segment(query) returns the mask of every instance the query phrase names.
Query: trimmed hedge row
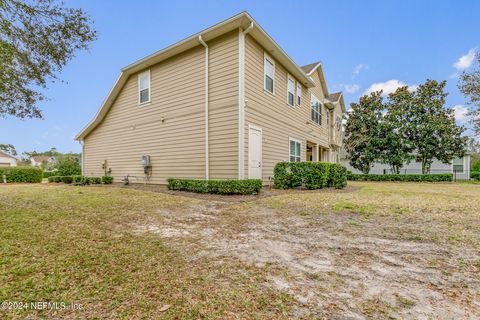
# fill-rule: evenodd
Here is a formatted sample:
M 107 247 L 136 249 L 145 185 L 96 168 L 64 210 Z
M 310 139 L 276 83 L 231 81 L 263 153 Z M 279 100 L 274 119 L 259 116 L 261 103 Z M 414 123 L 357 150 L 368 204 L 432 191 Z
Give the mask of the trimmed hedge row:
M 74 183 L 75 184 L 99 184 L 103 183 L 105 184 L 109 184 L 113 183 L 113 177 L 109 176 L 97 177 L 86 177 L 79 175 L 76 175 L 72 176 L 52 176 L 48 178 L 48 182 L 53 183 L 58 183 L 62 182 L 68 184 Z
M 224 194 L 226 195 L 237 194 L 243 195 L 258 194 L 262 187 L 262 180 L 258 179 L 236 180 L 201 180 L 179 179 L 174 179 L 172 178 L 167 180 L 169 190 L 187 191 L 201 193 Z
M 0 168 L 0 183 L 4 183 L 4 175 L 7 183 L 41 183 L 43 176 L 43 170 L 39 168 L 27 167 L 9 167 L 7 168 Z
M 449 173 L 445 174 L 354 174 L 349 172 L 348 176 L 348 180 L 361 181 L 393 181 L 416 182 L 446 182 L 453 181 L 453 174 Z
M 472 171 L 470 174 L 470 178 L 476 180 L 480 180 L 480 171 Z
M 49 178 L 49 177 L 57 175 L 59 173 L 56 171 L 44 171 L 43 174 L 43 178 Z
M 300 187 L 304 187 L 308 189 L 318 189 L 330 187 L 341 189 L 347 185 L 347 171 L 345 167 L 339 164 L 335 163 L 309 162 L 279 162 L 274 169 L 274 186 L 278 189 L 287 189 Z

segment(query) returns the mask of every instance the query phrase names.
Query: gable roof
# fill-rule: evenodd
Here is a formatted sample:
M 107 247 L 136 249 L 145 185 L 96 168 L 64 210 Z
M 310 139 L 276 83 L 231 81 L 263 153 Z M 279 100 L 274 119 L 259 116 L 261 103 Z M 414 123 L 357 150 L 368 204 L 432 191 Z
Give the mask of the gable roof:
M 321 61 L 318 61 L 316 62 L 302 66 L 301 69 L 308 75 L 319 66 L 320 62 Z
M 342 92 L 336 92 L 331 94 L 326 97 L 329 101 L 333 102 L 337 102 L 341 96 L 342 94 Z
M 81 140 L 91 132 L 102 121 L 126 82 L 129 76 L 143 70 L 168 58 L 200 45 L 199 36 L 204 41 L 208 41 L 228 32 L 237 29 L 245 29 L 251 26 L 249 33 L 258 42 L 262 45 L 269 54 L 281 64 L 295 77 L 307 87 L 311 87 L 316 86 L 314 82 L 258 24 L 247 12 L 242 12 L 213 26 L 191 36 L 164 49 L 156 52 L 121 69 L 120 75 L 96 114 L 93 120 L 89 122 L 75 138 L 75 140 Z
M 6 157 L 11 158 L 16 160 L 16 157 L 13 156 L 5 152 L 0 150 L 0 156 L 2 157 Z

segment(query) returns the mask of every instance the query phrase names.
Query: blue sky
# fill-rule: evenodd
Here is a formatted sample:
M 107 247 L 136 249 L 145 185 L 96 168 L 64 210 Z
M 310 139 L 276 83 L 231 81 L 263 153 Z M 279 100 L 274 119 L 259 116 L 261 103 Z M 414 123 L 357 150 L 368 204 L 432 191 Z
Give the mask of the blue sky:
M 82 52 L 66 66 L 59 77 L 65 82 L 51 84 L 46 92 L 50 100 L 39 105 L 44 112 L 44 120 L 28 119 L 23 121 L 12 118 L 0 119 L 0 143 L 13 143 L 19 152 L 35 150 L 40 151 L 54 147 L 63 152 L 80 152 L 80 145 L 72 139 L 94 115 L 119 74 L 119 70 L 132 62 L 242 11 L 247 10 L 299 66 L 319 60 L 322 62 L 330 91 L 344 90 L 347 105 L 358 99 L 360 95 L 370 88 L 393 89 L 400 84 L 415 85 L 429 79 L 448 80 L 447 90 L 450 94 L 446 106 L 456 107 L 461 118 L 466 99 L 458 92 L 456 74 L 462 69 L 468 69 L 474 52 L 480 49 L 480 20 L 478 16 L 480 1 L 273 1 L 67 1 L 68 6 L 83 7 L 94 18 L 99 37 L 88 52 Z

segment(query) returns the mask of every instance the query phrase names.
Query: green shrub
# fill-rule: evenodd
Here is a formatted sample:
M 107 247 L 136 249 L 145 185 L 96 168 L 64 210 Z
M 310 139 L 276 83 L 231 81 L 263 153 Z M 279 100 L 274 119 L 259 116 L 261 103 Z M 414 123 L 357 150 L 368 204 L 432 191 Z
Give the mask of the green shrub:
M 52 176 L 54 177 L 50 177 L 52 178 L 52 182 L 58 183 L 62 182 L 62 176 Z
M 85 177 L 85 179 L 86 183 L 91 184 L 101 184 L 102 182 L 102 178 L 100 177 Z
M 43 178 L 43 170 L 39 168 L 29 167 L 8 167 L 4 168 L 0 168 L 0 182 L 3 182 L 3 176 L 5 176 L 7 183 L 40 183 Z
M 445 174 L 355 174 L 349 173 L 348 180 L 363 181 L 392 181 L 415 182 L 442 182 L 453 181 L 453 174 L 449 173 Z
M 64 156 L 66 157 L 60 157 L 56 166 L 57 170 L 57 174 L 60 176 L 68 176 L 77 175 L 81 174 L 81 168 L 78 159 L 75 157 Z
M 52 176 L 48 177 L 48 182 L 51 183 L 56 182 L 54 181 L 55 177 L 56 176 Z
M 73 181 L 73 177 L 71 176 L 61 176 L 60 179 L 61 177 L 61 182 L 62 182 L 66 184 L 71 184 Z
M 100 179 L 102 179 L 102 183 L 107 184 L 112 184 L 113 182 L 113 177 L 111 176 L 104 176 Z
M 43 178 L 48 178 L 52 176 L 54 176 L 58 174 L 56 171 L 44 171 L 43 174 Z
M 85 180 L 83 176 L 79 175 L 76 175 L 72 176 L 72 182 L 75 184 L 83 184 Z
M 472 171 L 470 174 L 470 178 L 475 180 L 479 180 L 480 182 L 480 171 Z
M 225 194 L 229 195 L 232 194 L 239 194 L 243 195 L 256 194 L 262 189 L 262 180 L 257 179 L 237 180 L 200 180 L 178 179 L 168 179 L 168 188 L 171 190 L 188 191 L 200 193 Z
M 339 164 L 335 163 L 309 162 L 279 162 L 274 169 L 274 186 L 278 189 L 287 189 L 300 187 L 304 187 L 308 189 L 319 189 L 328 187 L 332 187 L 340 189 L 345 187 L 347 182 L 347 172 L 345 167 Z

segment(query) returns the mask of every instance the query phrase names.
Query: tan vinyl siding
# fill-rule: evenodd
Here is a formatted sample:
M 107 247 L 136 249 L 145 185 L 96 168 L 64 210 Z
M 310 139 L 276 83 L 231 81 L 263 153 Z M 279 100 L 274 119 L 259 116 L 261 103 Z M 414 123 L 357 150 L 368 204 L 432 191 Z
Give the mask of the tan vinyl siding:
M 238 55 L 238 31 L 234 31 L 226 35 L 208 43 L 210 53 L 210 57 L 209 61 L 210 65 L 209 76 L 210 87 L 209 98 L 209 145 L 210 179 L 236 179 L 238 176 Z
M 302 93 L 301 106 L 290 107 L 287 103 L 287 70 L 275 60 L 274 96 L 264 90 L 263 67 L 264 57 L 264 49 L 250 36 L 246 36 L 246 42 L 245 65 L 246 97 L 245 132 L 245 158 L 248 159 L 248 125 L 252 124 L 262 128 L 263 132 L 262 163 L 262 178 L 266 182 L 273 177 L 273 169 L 276 163 L 283 161 L 289 161 L 289 138 L 294 138 L 302 141 L 302 161 L 306 161 L 306 146 L 307 140 L 327 148 L 328 144 L 328 129 L 326 123 L 325 109 L 322 109 L 322 125 L 320 126 L 310 121 L 310 93 L 313 92 L 321 102 L 325 99 L 321 88 L 318 73 L 314 72 L 312 78 L 318 86 L 308 89 L 302 86 Z M 245 174 L 248 178 L 248 161 L 245 161 Z
M 151 102 L 146 105 L 138 106 L 138 89 L 137 74 L 132 75 L 127 81 L 102 123 L 84 139 L 85 175 L 98 176 L 103 175 L 102 163 L 107 159 L 107 167 L 112 169 L 114 180 L 119 181 L 128 174 L 132 177 L 131 181 L 141 183 L 146 180 L 141 163 L 141 155 L 151 155 L 152 174 L 147 183 L 165 183 L 167 178 L 172 177 L 203 179 L 205 175 L 205 68 L 205 49 L 201 45 L 162 62 L 150 68 L 150 78 Z M 210 178 L 225 178 L 236 177 L 237 156 L 238 108 L 238 44 L 237 33 L 233 32 L 208 42 L 210 52 L 209 107 Z

